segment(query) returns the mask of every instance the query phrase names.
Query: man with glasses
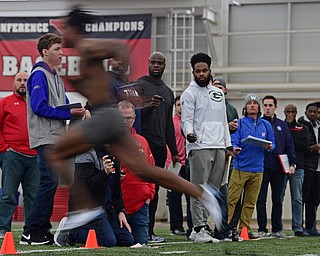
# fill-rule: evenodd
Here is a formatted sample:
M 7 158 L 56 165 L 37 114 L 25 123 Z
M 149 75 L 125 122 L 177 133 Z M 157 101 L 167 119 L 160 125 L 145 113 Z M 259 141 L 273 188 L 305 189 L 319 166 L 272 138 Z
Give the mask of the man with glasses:
M 302 237 L 308 235 L 308 233 L 304 232 L 302 224 L 303 222 L 303 212 L 302 191 L 304 176 L 304 167 L 303 165 L 305 152 L 308 151 L 310 138 L 309 135 L 308 127 L 297 122 L 296 119 L 297 112 L 297 108 L 294 104 L 290 104 L 285 107 L 284 112 L 285 116 L 285 120 L 290 130 L 293 140 L 296 154 L 297 158 L 297 167 L 294 174 L 289 175 L 285 175 L 285 184 L 289 181 L 290 187 L 291 202 L 292 214 L 292 229 L 295 236 Z

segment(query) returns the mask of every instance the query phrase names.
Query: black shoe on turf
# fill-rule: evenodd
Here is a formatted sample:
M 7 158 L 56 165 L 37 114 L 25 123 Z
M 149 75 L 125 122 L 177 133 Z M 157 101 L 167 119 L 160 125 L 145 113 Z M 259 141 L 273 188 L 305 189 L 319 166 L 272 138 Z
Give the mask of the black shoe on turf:
M 49 238 L 45 235 L 42 235 L 38 233 L 32 233 L 34 232 L 27 233 L 23 232 L 25 233 L 22 233 L 20 242 L 18 243 L 21 245 L 51 245 L 53 242 L 53 240 Z

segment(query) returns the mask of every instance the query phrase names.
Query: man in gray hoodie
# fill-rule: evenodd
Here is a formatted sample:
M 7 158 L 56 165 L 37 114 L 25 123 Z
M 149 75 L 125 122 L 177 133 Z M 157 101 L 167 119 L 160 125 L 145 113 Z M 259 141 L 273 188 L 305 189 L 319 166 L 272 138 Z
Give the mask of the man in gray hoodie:
M 227 119 L 224 93 L 218 88 L 210 84 L 211 64 L 211 59 L 206 53 L 198 53 L 193 55 L 190 62 L 193 70 L 194 79 L 183 93 L 181 97 L 182 109 L 181 120 L 182 118 L 182 128 L 187 140 L 186 148 L 188 157 L 190 164 L 190 181 L 197 185 L 205 183 L 211 183 L 218 189 L 220 188 L 225 169 L 226 149 L 232 154 L 232 148 Z M 203 206 L 199 200 L 191 198 L 191 212 L 194 229 L 189 238 L 197 242 L 217 242 L 218 240 L 212 237 L 207 222 L 209 216 L 208 212 Z

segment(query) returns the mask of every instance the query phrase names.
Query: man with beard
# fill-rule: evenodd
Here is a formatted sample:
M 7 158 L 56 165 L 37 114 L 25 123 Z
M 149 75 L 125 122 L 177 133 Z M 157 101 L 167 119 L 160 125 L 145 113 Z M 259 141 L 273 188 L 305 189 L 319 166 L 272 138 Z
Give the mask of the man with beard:
M 37 165 L 37 153 L 35 149 L 30 149 L 29 144 L 27 121 L 26 92 L 26 86 L 28 74 L 24 72 L 16 73 L 13 84 L 14 90 L 13 94 L 4 98 L 0 102 L 0 151 L 3 156 L 2 173 L 2 192 L 0 196 L 0 238 L 4 237 L 5 233 L 11 231 L 11 220 L 16 208 L 17 203 L 16 199 L 16 195 L 18 188 L 21 182 L 24 198 L 24 215 L 27 216 L 29 212 L 37 191 L 39 178 L 39 173 Z
M 193 70 L 194 79 L 183 93 L 181 97 L 182 111 L 181 120 L 182 118 L 182 128 L 187 140 L 186 148 L 188 157 L 190 164 L 190 181 L 197 185 L 205 183 L 211 183 L 219 190 L 224 175 L 226 154 L 227 149 L 229 154 L 233 155 L 227 119 L 224 93 L 218 88 L 210 84 L 211 64 L 211 59 L 206 53 L 198 53 L 193 55 L 190 62 Z M 211 236 L 211 230 L 207 223 L 209 215 L 207 210 L 203 206 L 199 200 L 191 198 L 191 211 L 194 228 L 189 238 L 197 242 L 219 242 Z
M 172 116 L 174 101 L 174 96 L 172 90 L 161 80 L 166 64 L 166 58 L 162 52 L 154 52 L 149 59 L 149 72 L 148 76 L 142 76 L 137 81 L 137 90 L 141 91 L 141 94 L 150 99 L 150 104 L 141 109 L 141 135 L 147 139 L 151 150 L 154 157 L 156 166 L 162 167 L 162 169 L 165 165 L 167 154 L 166 144 L 167 144 L 171 153 L 173 163 L 180 162 L 177 149 Z M 159 186 L 156 185 L 156 189 L 154 197 L 149 206 L 149 242 L 163 242 L 166 240 L 155 235 L 154 230 L 155 215 L 157 208 Z

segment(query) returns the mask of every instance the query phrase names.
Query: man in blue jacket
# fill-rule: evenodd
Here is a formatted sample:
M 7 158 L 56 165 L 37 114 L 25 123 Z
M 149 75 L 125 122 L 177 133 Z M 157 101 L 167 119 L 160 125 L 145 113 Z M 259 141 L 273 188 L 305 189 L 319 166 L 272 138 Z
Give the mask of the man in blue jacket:
M 264 169 L 263 179 L 257 204 L 257 216 L 259 229 L 258 230 L 258 236 L 263 237 L 267 236 L 268 231 L 266 227 L 267 223 L 266 202 L 269 183 L 272 191 L 272 206 L 271 217 L 272 231 L 271 236 L 278 238 L 288 238 L 282 231 L 283 230 L 282 219 L 282 213 L 283 195 L 285 187 L 285 175 L 294 174 L 297 161 L 293 141 L 290 130 L 285 122 L 277 118 L 275 114 L 277 107 L 277 100 L 274 96 L 268 95 L 263 98 L 263 112 L 264 114 L 263 118 L 271 123 L 274 131 L 275 141 L 275 150 L 271 152 L 265 152 Z M 286 153 L 290 165 L 288 174 L 285 174 L 279 159 L 279 155 L 282 155 Z
M 244 117 L 238 120 L 238 129 L 231 136 L 232 144 L 235 157 L 234 158 L 234 168 L 231 175 L 228 190 L 228 222 L 229 224 L 234 214 L 234 211 L 238 201 L 244 191 L 243 205 L 240 217 L 240 230 L 244 227 L 248 229 L 249 238 L 253 239 L 257 237 L 250 231 L 250 224 L 255 205 L 257 201 L 263 176 L 264 151 L 271 150 L 275 147 L 273 130 L 270 123 L 260 118 L 261 113 L 260 106 L 260 98 L 256 95 L 250 94 L 245 98 L 244 107 Z M 259 147 L 242 142 L 246 137 L 251 136 L 272 142 L 263 144 Z

